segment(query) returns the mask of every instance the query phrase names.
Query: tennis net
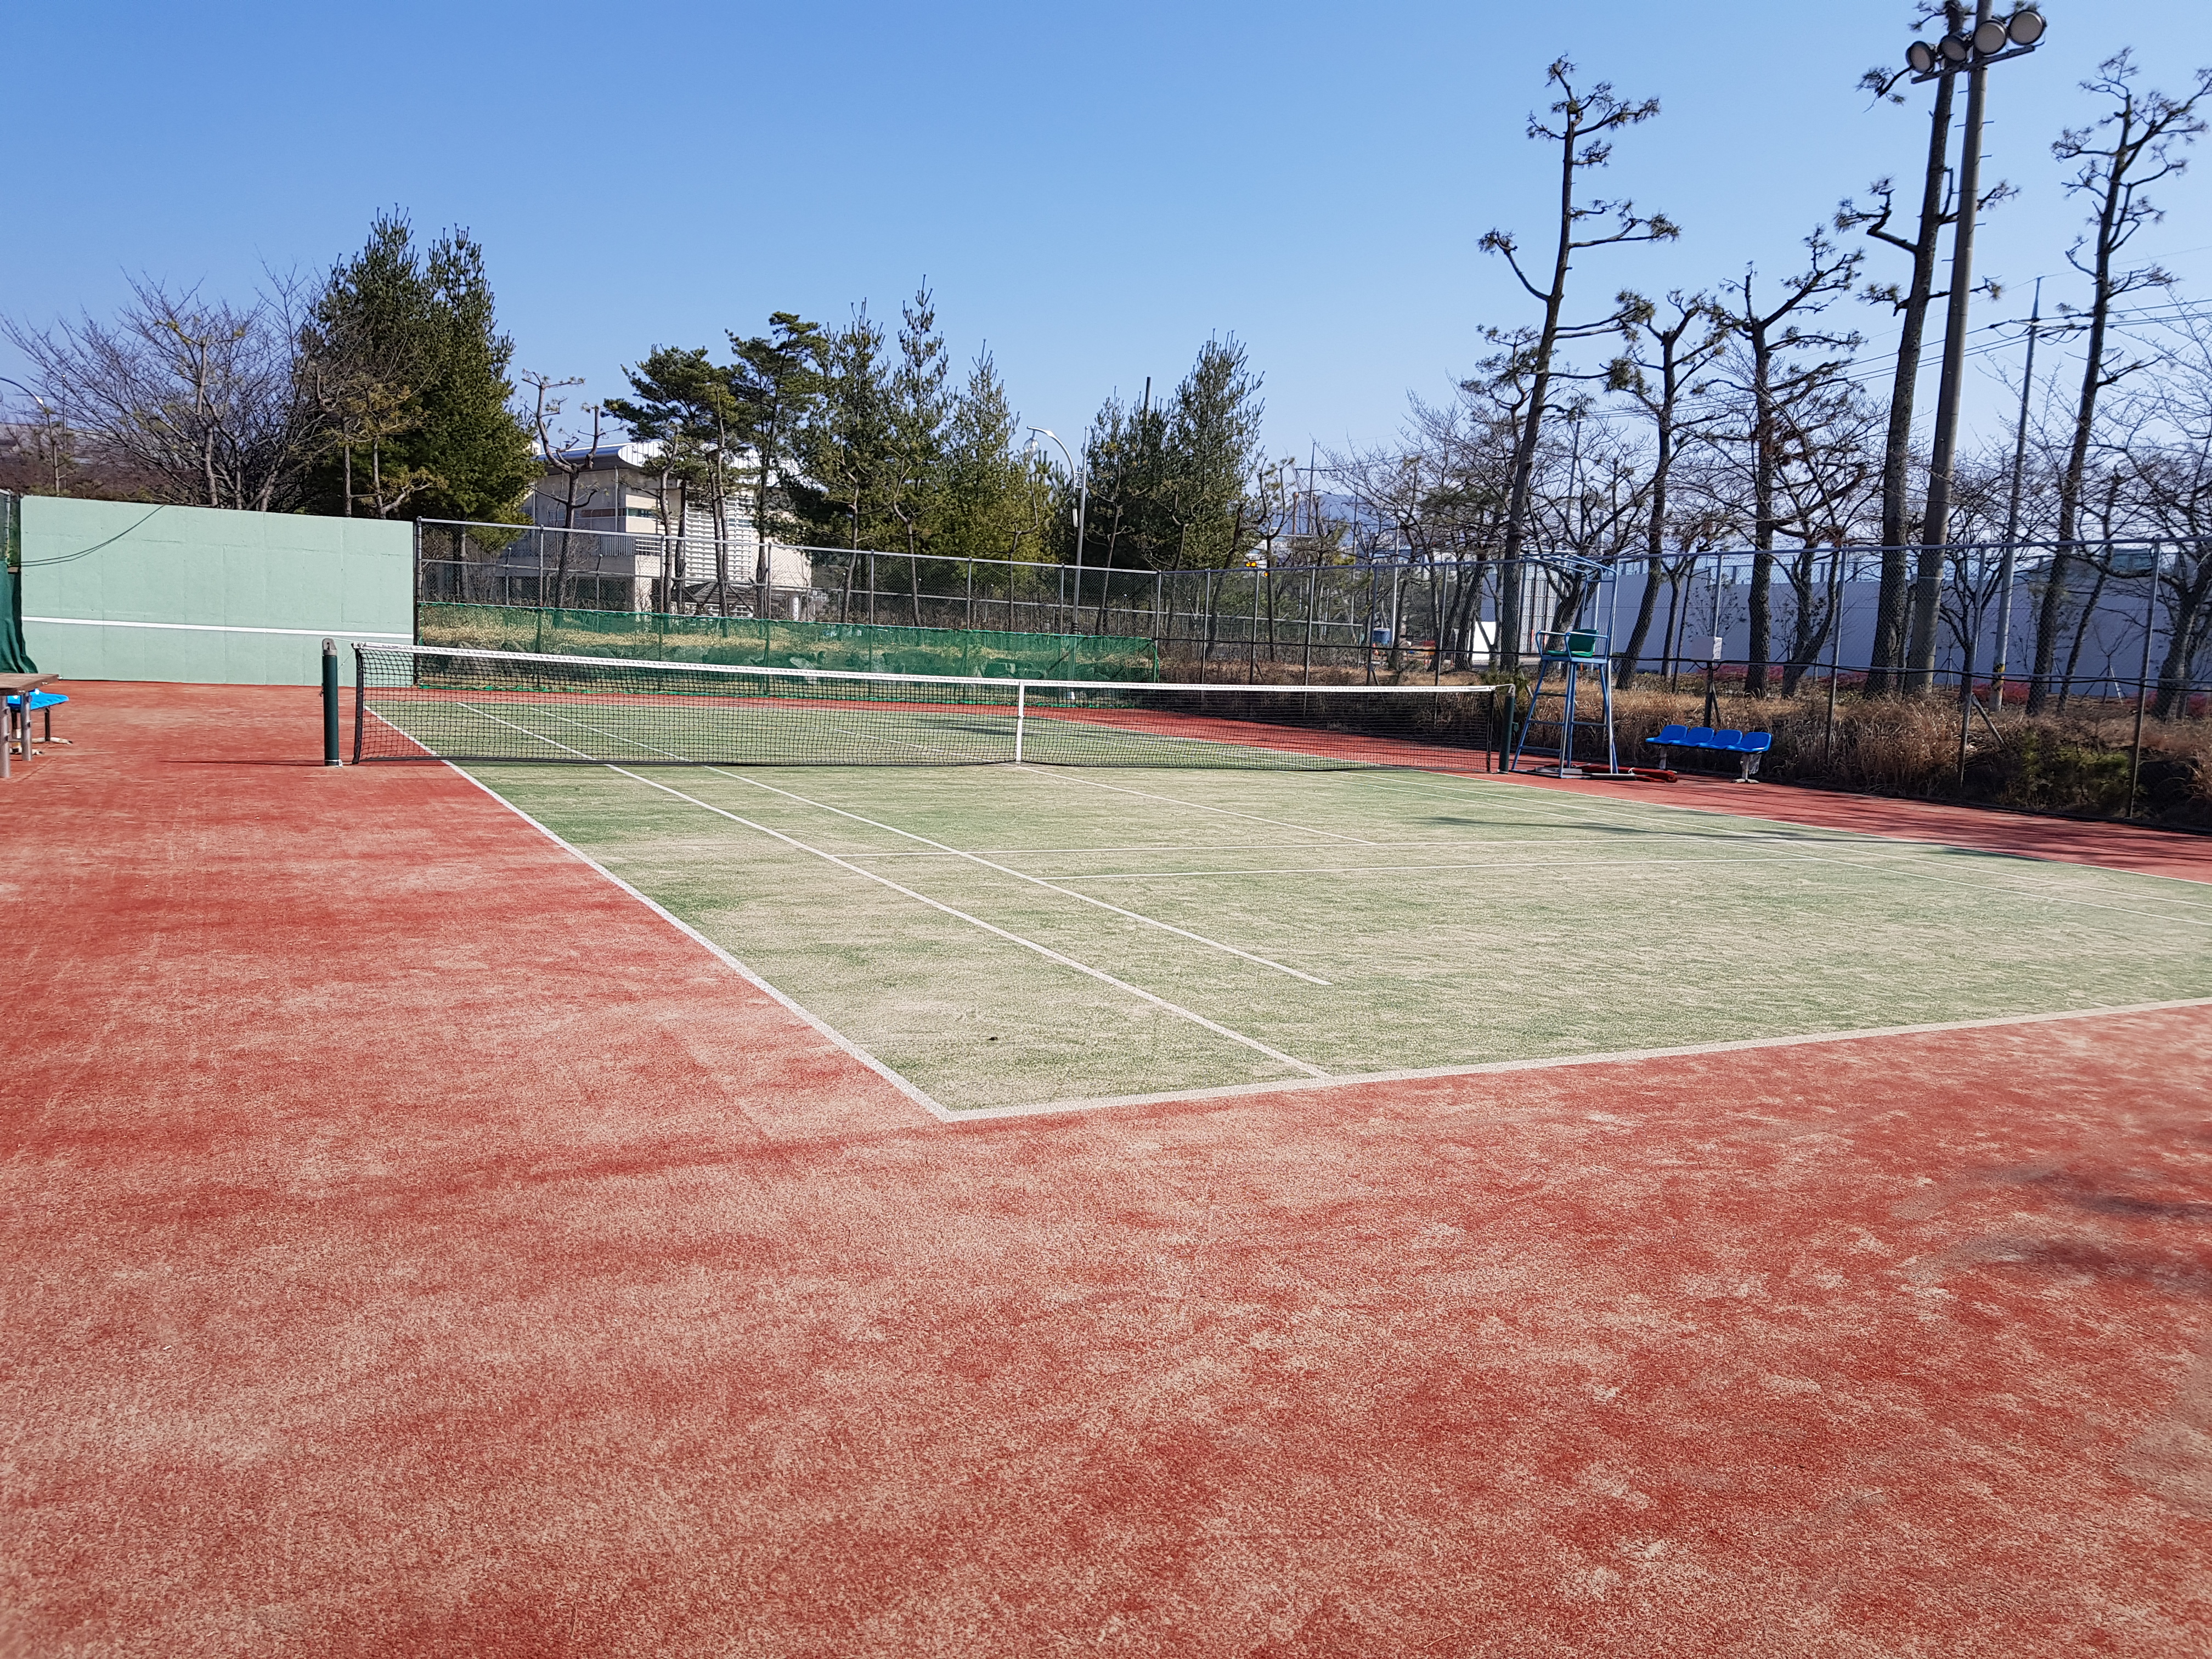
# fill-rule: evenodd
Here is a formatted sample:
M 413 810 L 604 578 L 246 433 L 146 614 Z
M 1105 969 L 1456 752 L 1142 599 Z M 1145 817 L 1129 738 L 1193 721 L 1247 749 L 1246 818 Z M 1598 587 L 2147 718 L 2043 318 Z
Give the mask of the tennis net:
M 396 760 L 758 766 L 1033 764 L 1322 769 L 1388 766 L 1490 769 L 1505 731 L 1492 714 L 1497 687 L 1289 687 L 977 678 L 660 662 L 441 647 L 356 644 L 355 762 Z

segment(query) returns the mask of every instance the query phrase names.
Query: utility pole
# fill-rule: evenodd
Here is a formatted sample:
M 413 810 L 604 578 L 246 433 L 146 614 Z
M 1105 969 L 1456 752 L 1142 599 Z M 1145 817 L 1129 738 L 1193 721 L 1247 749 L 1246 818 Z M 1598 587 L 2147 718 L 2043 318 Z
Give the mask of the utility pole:
M 2001 567 L 1998 616 L 1992 676 L 1991 705 L 1994 711 L 2002 711 L 2008 665 L 2020 516 L 2023 489 L 2024 465 L 2034 362 L 2039 327 L 2039 303 L 2042 278 L 2037 277 L 2028 328 L 2027 344 L 2008 507 L 2008 518 Z
M 1978 204 L 1978 180 L 1988 65 L 2033 50 L 2047 27 L 2039 11 L 2023 8 L 2002 22 L 1992 16 L 1993 0 L 1978 0 L 1973 26 L 1966 35 L 1948 34 L 1934 46 L 1916 41 L 1906 55 L 1918 81 L 1968 71 L 1968 90 L 1941 380 L 1919 556 L 1914 581 L 1905 689 L 1923 693 L 1932 682 L 1943 556 L 1948 542 L 1948 526 L 1965 349 L 1970 315 L 1973 242 Z

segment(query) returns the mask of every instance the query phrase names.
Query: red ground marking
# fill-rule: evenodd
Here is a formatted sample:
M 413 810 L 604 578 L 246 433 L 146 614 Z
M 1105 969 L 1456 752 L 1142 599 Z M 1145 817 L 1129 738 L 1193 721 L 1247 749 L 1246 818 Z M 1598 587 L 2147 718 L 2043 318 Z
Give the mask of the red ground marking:
M 28 1654 L 594 1655 L 2201 1655 L 2212 1638 L 2211 1016 L 2198 1011 L 944 1127 L 465 782 L 440 769 L 320 769 L 312 692 L 75 686 L 64 750 L 0 792 L 13 962 L 27 987 L 7 1027 L 4 1650 Z

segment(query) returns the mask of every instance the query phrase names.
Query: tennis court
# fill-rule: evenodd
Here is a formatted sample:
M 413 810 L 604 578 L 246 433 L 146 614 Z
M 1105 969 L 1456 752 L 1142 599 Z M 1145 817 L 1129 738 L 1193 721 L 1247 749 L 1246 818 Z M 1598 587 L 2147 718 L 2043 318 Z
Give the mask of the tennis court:
M 478 762 L 467 769 L 484 787 L 714 945 L 940 1111 L 1033 1109 L 1225 1088 L 1382 1077 L 1570 1057 L 2129 1006 L 2212 994 L 2212 906 L 2195 883 L 1673 808 L 1640 793 L 1610 799 L 1538 792 L 1485 773 L 1471 756 L 1376 732 L 1409 713 L 1282 747 L 1232 710 L 1062 709 L 1027 719 L 1026 753 L 1009 732 L 1009 690 L 851 683 L 868 701 L 838 702 L 833 680 L 702 705 L 622 667 L 623 683 L 549 690 L 478 684 L 372 701 L 372 716 L 444 754 L 561 755 L 564 764 Z M 714 750 L 780 764 L 668 766 Z M 808 754 L 876 764 L 793 765 Z
M 1468 750 L 1419 769 L 1347 765 L 1341 730 L 1279 726 L 1204 766 L 1118 746 L 1106 766 L 319 765 L 313 695 L 290 687 L 73 685 L 73 739 L 15 780 L 18 968 L 40 996 L 9 1027 L 8 1249 L 9 1586 L 0 1649 L 137 1655 L 1030 1654 L 1694 1656 L 2202 1654 L 2212 1510 L 2207 853 L 2185 837 L 1710 782 L 1668 792 L 1497 778 Z M 484 714 L 579 746 L 575 696 L 447 689 L 395 715 L 434 738 Z M 502 805 L 533 815 L 823 1022 L 812 1027 Z M 708 732 L 695 699 L 623 727 L 657 747 Z M 1190 738 L 1197 715 L 1122 708 L 1110 723 Z M 951 707 L 1004 757 L 1004 702 Z M 1170 1097 L 1097 1111 L 1018 1110 L 1151 1092 Z M 934 1118 L 823 1025 L 941 1105 Z M 876 731 L 948 712 L 878 710 Z

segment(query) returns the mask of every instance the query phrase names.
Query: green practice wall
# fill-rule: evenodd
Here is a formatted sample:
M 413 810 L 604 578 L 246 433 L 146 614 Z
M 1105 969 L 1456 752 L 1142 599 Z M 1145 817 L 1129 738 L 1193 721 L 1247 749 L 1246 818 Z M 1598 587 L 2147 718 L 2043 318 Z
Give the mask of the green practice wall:
M 21 500 L 21 605 L 26 643 L 39 668 L 69 678 L 279 684 L 318 684 L 321 639 L 353 640 L 412 641 L 413 529 L 409 523 L 28 496 Z

